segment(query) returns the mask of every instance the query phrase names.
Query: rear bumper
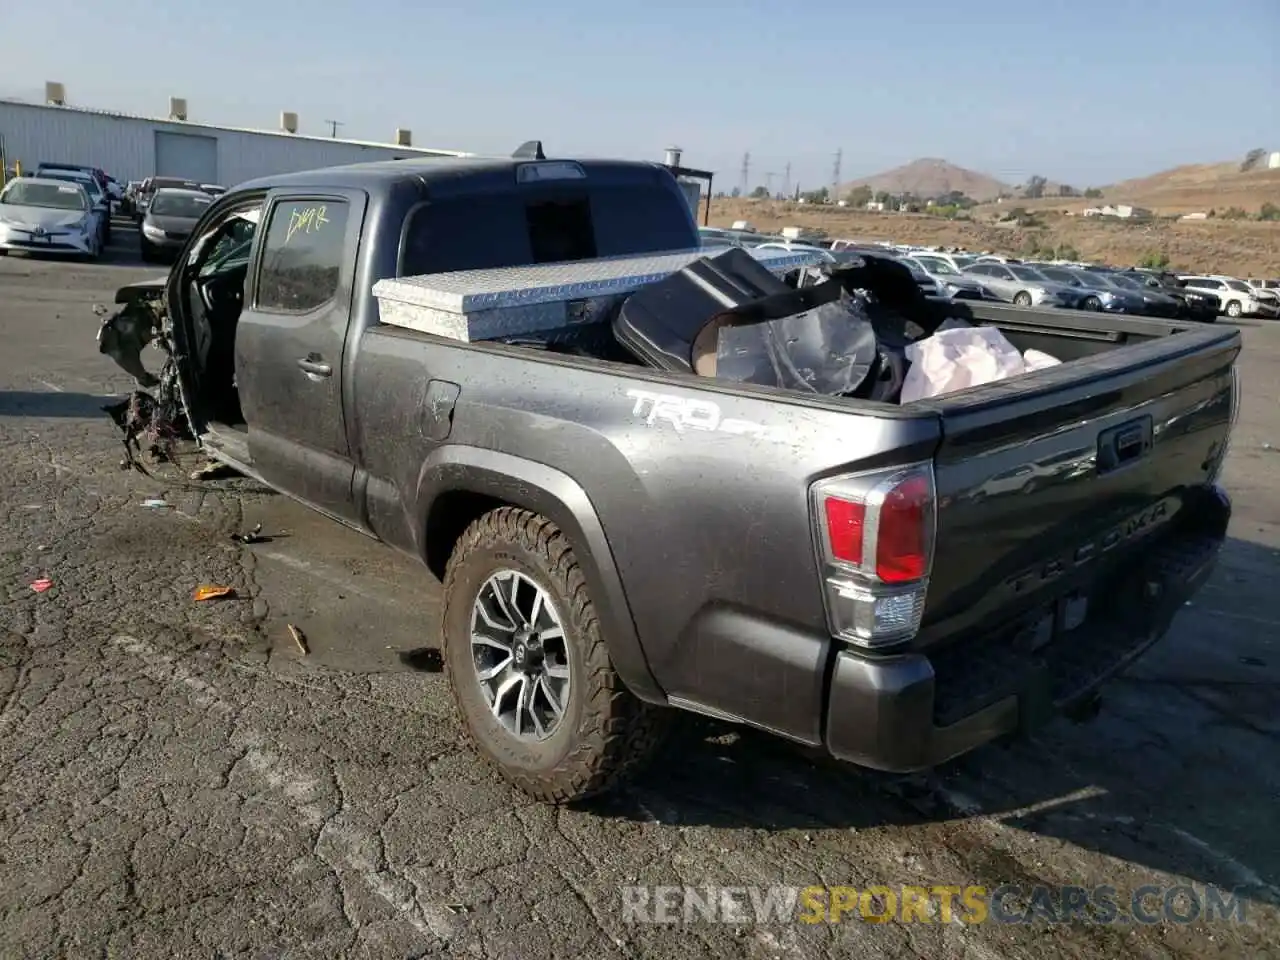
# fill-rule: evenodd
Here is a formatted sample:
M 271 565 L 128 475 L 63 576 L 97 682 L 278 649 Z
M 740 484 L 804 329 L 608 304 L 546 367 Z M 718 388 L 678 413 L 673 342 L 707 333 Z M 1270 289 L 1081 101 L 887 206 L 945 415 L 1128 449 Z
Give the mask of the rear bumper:
M 1090 697 L 1101 683 L 1123 669 L 1166 634 L 1177 612 L 1210 576 L 1225 538 L 1232 505 L 1218 488 L 1201 488 L 1194 505 L 1183 506 L 1181 527 L 1164 533 L 1123 569 L 1123 576 L 1098 576 L 1110 592 L 1091 606 L 1101 614 L 1035 650 L 1025 642 L 1033 632 L 1018 623 L 932 651 L 864 657 L 825 635 L 765 619 L 743 609 L 712 609 L 695 619 L 673 657 L 656 676 L 671 705 L 760 728 L 815 747 L 821 747 L 838 759 L 885 771 L 906 772 L 932 767 L 991 741 L 1034 730 L 1054 714 Z
M 910 654 L 889 659 L 863 658 L 844 650 L 837 655 L 827 706 L 825 746 L 837 758 L 880 770 L 906 772 L 929 768 L 999 738 L 1031 732 L 1057 713 L 1092 695 L 1100 684 L 1129 665 L 1167 632 L 1177 612 L 1211 575 L 1224 538 L 1231 505 L 1224 492 L 1214 491 L 1216 517 L 1200 532 L 1174 534 L 1149 553 L 1133 580 L 1143 596 L 1119 618 L 1098 623 L 1088 621 L 1035 654 L 1017 655 L 1014 640 L 1007 634 L 933 654 Z

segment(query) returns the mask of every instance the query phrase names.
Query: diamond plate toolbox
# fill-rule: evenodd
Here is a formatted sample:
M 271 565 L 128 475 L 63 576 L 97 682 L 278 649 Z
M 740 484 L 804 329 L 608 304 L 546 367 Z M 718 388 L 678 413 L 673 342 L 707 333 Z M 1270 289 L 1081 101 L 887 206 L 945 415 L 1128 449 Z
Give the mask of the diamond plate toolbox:
M 625 296 L 652 282 L 661 280 L 697 259 L 724 251 L 696 249 L 664 253 L 486 270 L 460 271 L 378 281 L 372 291 L 379 303 L 380 322 L 465 342 L 539 333 L 607 319 Z M 749 252 L 778 275 L 824 261 L 825 251 L 772 249 Z

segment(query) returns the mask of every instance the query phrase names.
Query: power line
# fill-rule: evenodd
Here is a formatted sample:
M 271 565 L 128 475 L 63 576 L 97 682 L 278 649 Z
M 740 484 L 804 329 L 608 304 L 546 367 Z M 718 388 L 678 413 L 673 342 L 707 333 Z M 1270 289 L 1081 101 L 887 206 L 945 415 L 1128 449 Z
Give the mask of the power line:
M 346 124 L 342 122 L 334 120 L 325 120 L 324 122 L 330 125 L 331 129 L 331 138 L 336 138 L 337 128 Z
M 773 179 L 777 174 L 774 172 L 770 171 L 765 173 L 766 183 L 766 191 L 771 199 L 773 196 L 773 188 L 772 190 Z
M 742 160 L 739 188 L 741 194 L 745 196 L 749 191 L 749 179 L 751 164 L 750 152 L 744 152 Z
M 783 182 L 782 193 L 784 197 L 789 197 L 791 186 L 791 172 L 792 166 L 789 161 L 785 166 L 784 180 Z
M 832 195 L 831 200 L 833 203 L 838 201 L 839 186 L 841 174 L 842 148 L 836 151 L 834 157 L 832 188 Z

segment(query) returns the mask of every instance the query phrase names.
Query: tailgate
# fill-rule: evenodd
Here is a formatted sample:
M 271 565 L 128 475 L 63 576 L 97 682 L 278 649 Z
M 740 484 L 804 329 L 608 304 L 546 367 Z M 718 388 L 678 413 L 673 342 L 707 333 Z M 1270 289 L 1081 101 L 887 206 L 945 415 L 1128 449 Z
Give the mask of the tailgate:
M 1233 364 L 1241 345 L 1237 330 L 1212 328 L 1179 333 L 926 403 L 942 418 L 944 439 L 936 454 L 937 538 L 919 645 L 926 646 L 1043 614 L 1046 609 L 1086 609 L 1090 597 L 1116 567 L 1131 563 L 1166 532 L 1188 521 L 1224 455 L 1235 405 Z

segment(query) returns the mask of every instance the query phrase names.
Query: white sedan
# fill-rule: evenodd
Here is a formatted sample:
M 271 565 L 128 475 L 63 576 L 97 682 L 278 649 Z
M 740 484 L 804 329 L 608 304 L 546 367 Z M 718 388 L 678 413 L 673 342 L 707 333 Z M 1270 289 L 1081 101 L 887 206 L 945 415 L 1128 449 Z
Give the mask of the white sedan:
M 46 254 L 57 254 L 98 258 L 102 249 L 102 232 L 97 213 L 83 184 L 62 179 L 23 177 L 10 181 L 0 192 L 0 254 L 17 251 Z

